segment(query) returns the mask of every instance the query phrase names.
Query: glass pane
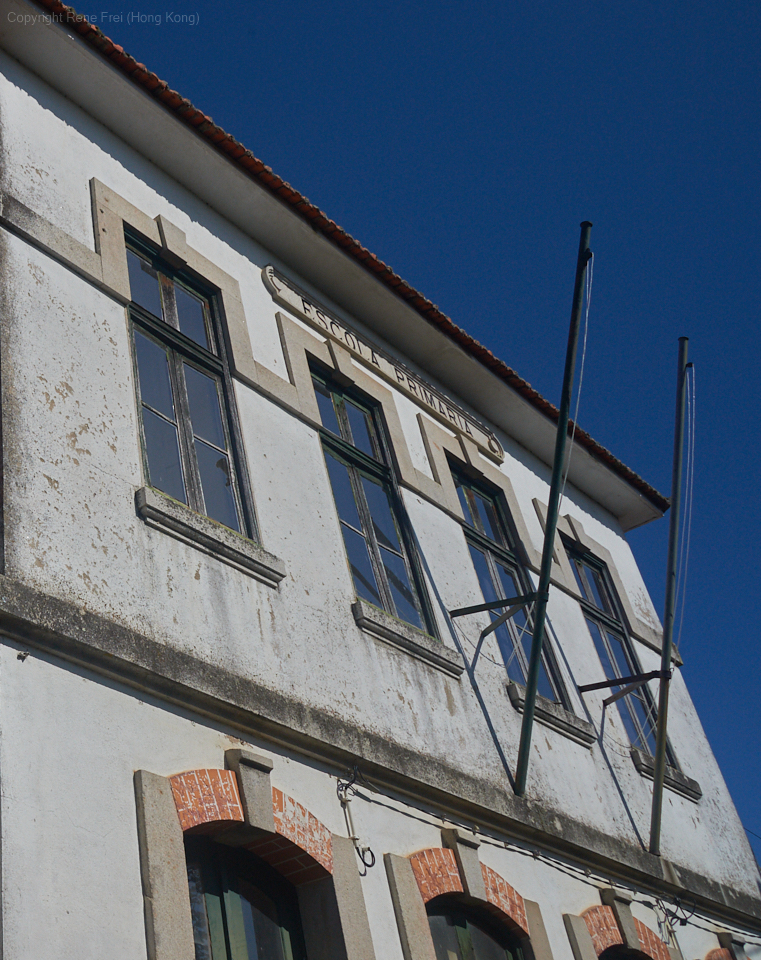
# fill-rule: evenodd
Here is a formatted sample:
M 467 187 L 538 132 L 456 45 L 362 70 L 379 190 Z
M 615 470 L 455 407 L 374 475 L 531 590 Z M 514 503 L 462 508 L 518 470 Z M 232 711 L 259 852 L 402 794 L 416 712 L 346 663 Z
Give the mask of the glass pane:
M 230 464 L 228 456 L 196 438 L 195 446 L 201 480 L 206 513 L 211 518 L 239 532 L 239 526 L 230 473 Z
M 158 274 L 147 261 L 128 250 L 127 255 L 129 277 L 132 300 L 158 318 L 163 320 L 163 315 L 159 285 Z
M 639 671 L 632 667 L 626 655 L 622 639 L 616 635 L 606 631 L 608 643 L 614 657 L 619 677 L 631 675 Z
M 285 960 L 282 935 L 275 903 L 260 890 L 249 883 L 240 881 L 239 886 L 249 951 L 246 957 L 258 960 Z
M 313 378 L 315 394 L 320 414 L 322 425 L 328 430 L 340 437 L 341 433 L 333 403 L 332 395 L 325 385 Z
M 499 945 L 499 943 L 481 929 L 469 923 L 468 924 L 468 931 L 470 935 L 473 948 L 474 960 L 505 960 L 506 956 L 505 949 Z
M 195 960 L 213 960 L 210 941 L 206 905 L 203 888 L 200 865 L 195 863 L 188 863 L 187 867 L 192 921 L 193 926 L 195 950 Z
M 342 523 L 341 526 L 350 567 L 357 596 L 381 607 L 383 606 L 370 560 L 365 537 Z
M 185 362 L 184 366 L 192 426 L 194 435 L 226 451 L 226 445 L 222 423 L 218 390 L 218 381 L 202 373 Z
M 179 501 L 186 503 L 186 497 L 179 452 L 176 427 L 143 406 L 142 410 L 150 484 Z
M 636 744 L 654 756 L 656 746 L 654 732 L 654 711 L 650 706 L 646 695 L 640 689 L 625 698 L 629 703 L 629 707 L 634 713 L 643 735 Z
M 325 456 L 335 501 L 340 519 L 361 531 L 362 527 L 359 516 L 354 495 L 349 477 L 348 468 L 325 451 Z
M 438 915 L 433 915 L 428 918 L 435 951 L 436 960 L 463 960 L 456 928 L 449 917 Z
M 469 548 L 475 571 L 476 571 L 484 601 L 488 603 L 502 598 L 498 597 L 487 562 L 485 554 L 480 550 L 471 544 L 469 544 Z
M 608 679 L 615 679 L 618 674 L 615 669 L 602 637 L 600 629 L 594 621 L 587 619 L 586 621 L 606 677 Z
M 574 574 L 579 591 L 582 597 L 588 600 L 589 591 L 585 583 L 582 579 L 580 572 L 580 565 L 576 559 L 572 557 L 569 557 L 570 561 L 570 565 Z
M 608 606 L 604 600 L 604 591 L 599 573 L 589 566 L 581 561 L 576 560 L 584 585 L 582 591 L 587 600 L 602 610 L 608 612 Z
M 415 598 L 414 589 L 410 581 L 404 560 L 397 554 L 382 548 L 381 556 L 387 579 L 396 609 L 396 613 L 399 618 L 424 630 L 423 622 L 415 604 Z
M 139 376 L 141 400 L 162 413 L 171 420 L 175 419 L 167 356 L 167 351 L 135 329 L 135 345 Z
M 367 500 L 373 524 L 373 528 L 379 545 L 402 553 L 387 491 L 378 483 L 362 475 L 361 480 Z
M 373 446 L 370 433 L 368 421 L 368 415 L 350 401 L 346 399 L 345 406 L 350 424 L 352 435 L 354 445 L 367 454 L 372 457 L 376 456 Z
M 458 483 L 456 485 L 457 492 L 464 518 L 469 525 L 474 526 L 472 514 L 469 501 L 464 487 Z
M 183 333 L 205 348 L 209 350 L 209 342 L 206 328 L 204 302 L 175 283 L 174 288 L 179 327 Z
M 499 532 L 499 527 L 494 507 L 492 503 L 486 500 L 478 494 L 474 492 L 474 498 L 480 519 L 483 526 L 483 532 L 491 539 L 498 543 L 503 543 L 503 539 Z

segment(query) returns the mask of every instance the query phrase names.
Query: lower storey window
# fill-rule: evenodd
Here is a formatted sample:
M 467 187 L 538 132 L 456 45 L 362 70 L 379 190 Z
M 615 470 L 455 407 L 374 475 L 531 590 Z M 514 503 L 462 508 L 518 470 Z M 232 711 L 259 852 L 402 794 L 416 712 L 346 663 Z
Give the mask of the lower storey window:
M 434 902 L 428 905 L 428 919 L 435 950 L 436 960 L 525 960 L 517 938 L 488 916 L 462 910 L 447 903 L 438 905 Z
M 250 854 L 215 844 L 202 838 L 187 838 L 186 844 L 189 890 L 195 942 L 195 960 L 306 960 L 295 889 L 267 864 Z

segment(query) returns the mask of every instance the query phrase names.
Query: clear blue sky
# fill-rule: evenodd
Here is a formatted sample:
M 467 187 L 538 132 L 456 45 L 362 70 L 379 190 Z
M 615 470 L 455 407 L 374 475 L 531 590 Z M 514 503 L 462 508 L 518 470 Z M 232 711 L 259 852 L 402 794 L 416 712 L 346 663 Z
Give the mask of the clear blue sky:
M 697 378 L 697 448 L 692 546 L 682 647 L 685 677 L 746 827 L 761 836 L 761 699 L 759 695 L 759 499 L 757 495 L 759 419 L 760 186 L 761 6 L 745 0 L 721 3 L 692 0 L 608 2 L 374 2 L 253 3 L 242 0 L 180 0 L 175 8 L 152 0 L 78 0 L 77 10 L 96 17 L 103 31 L 199 107 L 556 403 L 559 397 L 580 220 L 593 220 L 594 287 L 580 424 L 665 494 L 669 494 L 677 337 L 688 335 Z M 662 613 L 667 521 L 660 521 L 629 537 L 658 607 Z M 166 11 L 199 15 L 197 25 L 167 23 Z M 135 12 L 161 17 L 161 24 L 128 24 Z M 102 11 L 124 20 L 103 22 Z M 750 837 L 760 860 L 761 839 Z

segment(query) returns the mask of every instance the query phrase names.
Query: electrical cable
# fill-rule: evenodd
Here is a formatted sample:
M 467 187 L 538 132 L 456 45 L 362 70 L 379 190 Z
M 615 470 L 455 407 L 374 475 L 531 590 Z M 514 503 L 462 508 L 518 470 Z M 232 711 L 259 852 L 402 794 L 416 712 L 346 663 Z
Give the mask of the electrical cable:
M 585 293 L 586 303 L 582 352 L 578 388 L 568 455 L 558 505 L 558 510 L 562 502 L 569 472 L 577 423 L 587 348 L 587 342 L 589 323 L 589 314 L 591 301 L 593 274 L 594 254 L 591 252 L 585 274 Z
M 680 566 L 677 582 L 677 598 L 680 605 L 679 626 L 676 643 L 676 651 L 681 655 L 680 647 L 686 602 L 687 573 L 689 562 L 693 505 L 694 499 L 693 495 L 695 460 L 696 402 L 696 375 L 694 365 L 689 364 L 686 380 L 688 408 L 687 449 L 687 473 L 685 487 L 685 513 L 686 521 L 684 525 L 680 555 Z

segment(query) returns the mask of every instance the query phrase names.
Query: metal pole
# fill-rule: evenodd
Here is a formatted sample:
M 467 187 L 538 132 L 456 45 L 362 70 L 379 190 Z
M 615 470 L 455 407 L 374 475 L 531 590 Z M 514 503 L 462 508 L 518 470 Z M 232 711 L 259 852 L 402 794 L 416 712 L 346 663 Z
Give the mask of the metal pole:
M 679 337 L 679 346 L 672 479 L 671 509 L 668 547 L 665 603 L 661 666 L 662 676 L 660 683 L 657 722 L 657 730 L 649 852 L 659 856 L 663 790 L 666 763 L 669 680 L 675 612 L 679 527 L 680 522 L 685 399 L 688 346 L 688 337 Z
M 542 558 L 534 619 L 531 653 L 527 680 L 515 785 L 515 793 L 521 797 L 525 792 L 530 755 L 531 741 L 542 649 L 553 553 L 559 506 L 574 373 L 583 300 L 585 274 L 590 257 L 589 242 L 592 223 L 586 221 L 581 224 L 581 232 L 578 255 L 571 317 L 557 430 L 553 467 Z

